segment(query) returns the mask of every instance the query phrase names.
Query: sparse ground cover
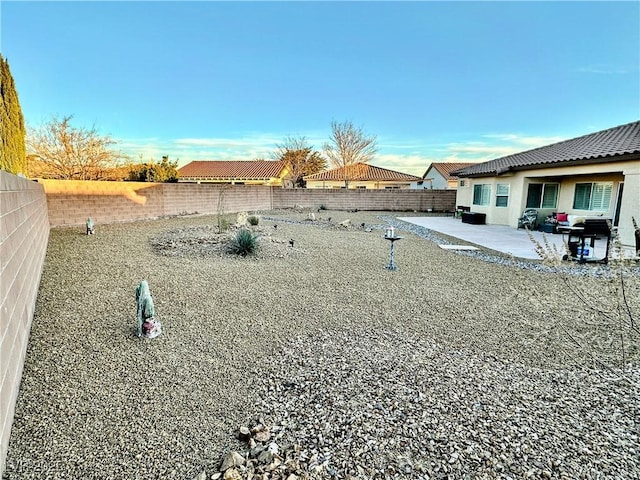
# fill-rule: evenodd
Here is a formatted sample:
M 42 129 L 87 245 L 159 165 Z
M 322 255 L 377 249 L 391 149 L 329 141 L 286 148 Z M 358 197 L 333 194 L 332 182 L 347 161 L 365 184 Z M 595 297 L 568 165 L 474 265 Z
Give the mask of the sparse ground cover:
M 399 271 L 387 271 L 389 245 L 382 238 L 381 212 L 339 212 L 322 210 L 310 221 L 307 212 L 266 212 L 256 227 L 261 247 L 255 257 L 227 255 L 215 215 L 97 226 L 97 235 L 85 236 L 80 228 L 52 229 L 6 464 L 6 478 L 189 479 L 215 476 L 222 456 L 233 449 L 245 455 L 249 448 L 234 437 L 239 425 L 265 424 L 279 447 L 283 463 L 265 478 L 422 478 L 640 478 L 640 445 L 638 434 L 640 369 L 637 336 L 620 336 L 619 327 L 569 293 L 559 275 L 490 262 L 438 248 L 437 244 L 406 231 L 395 252 Z M 148 280 L 164 334 L 151 342 L 135 338 L 135 288 L 142 278 Z M 614 305 L 610 279 L 575 277 L 589 297 L 604 309 Z M 626 279 L 631 309 L 640 312 L 638 276 Z M 615 367 L 622 361 L 620 339 L 624 339 L 625 369 L 605 369 L 593 358 Z M 349 218 L 352 227 L 336 225 Z M 240 474 L 250 479 L 251 467 Z

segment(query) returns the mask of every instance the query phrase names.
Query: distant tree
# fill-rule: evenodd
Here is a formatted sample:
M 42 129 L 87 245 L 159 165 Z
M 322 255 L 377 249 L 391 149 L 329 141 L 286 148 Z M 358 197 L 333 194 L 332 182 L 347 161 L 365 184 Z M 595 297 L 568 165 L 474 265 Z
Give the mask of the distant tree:
M 59 179 L 92 180 L 107 180 L 113 168 L 118 166 L 124 155 L 110 148 L 117 143 L 110 137 L 100 135 L 95 126 L 91 128 L 76 128 L 71 125 L 72 116 L 67 116 L 60 119 L 55 116 L 37 128 L 29 128 L 27 136 L 27 149 L 29 153 L 29 170 L 32 177 Z
M 157 182 L 174 183 L 178 181 L 179 175 L 177 169 L 178 161 L 170 161 L 168 156 L 164 155 L 161 162 L 157 163 L 152 160 L 149 162 L 131 165 L 129 165 L 129 173 L 128 178 L 130 181 L 149 182 Z
M 283 162 L 287 172 L 285 178 L 294 188 L 299 187 L 304 187 L 304 183 L 303 176 L 310 175 L 321 171 L 326 168 L 326 161 L 319 152 L 315 151 L 312 146 L 308 145 L 305 137 L 294 137 L 290 136 L 285 138 L 284 142 L 278 145 L 274 154 L 275 159 Z
M 331 127 L 332 131 L 329 142 L 325 143 L 323 148 L 326 156 L 335 168 L 343 168 L 345 173 L 345 187 L 347 187 L 349 179 L 346 174 L 347 170 L 346 167 L 359 163 L 367 163 L 372 159 L 377 151 L 377 140 L 375 135 L 367 135 L 361 127 L 355 127 L 352 122 L 348 121 L 341 123 L 332 120 Z
M 25 140 L 25 130 L 24 119 L 12 75 L 7 61 L 0 53 L 0 169 L 16 174 L 27 174 L 27 162 Z

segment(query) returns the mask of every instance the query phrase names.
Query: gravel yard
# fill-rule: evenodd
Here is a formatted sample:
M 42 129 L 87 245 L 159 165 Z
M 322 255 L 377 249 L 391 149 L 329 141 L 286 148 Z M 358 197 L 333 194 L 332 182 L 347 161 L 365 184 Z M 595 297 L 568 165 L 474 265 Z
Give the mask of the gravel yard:
M 640 336 L 622 327 L 618 315 L 606 315 L 617 308 L 616 283 L 596 266 L 572 266 L 580 275 L 545 270 L 538 262 L 525 263 L 480 250 L 476 255 L 440 249 L 428 233 L 394 221 L 404 238 L 396 247 L 397 272 L 386 270 L 390 246 L 381 236 L 393 213 L 318 211 L 313 222 L 304 211 L 265 212 L 259 226 L 261 250 L 254 258 L 225 255 L 215 216 L 197 216 L 98 226 L 96 236 L 85 236 L 82 228 L 52 228 L 4 474 L 6 479 L 274 479 L 335 478 L 339 479 L 530 478 L 640 479 Z M 135 336 L 135 287 L 147 279 L 164 335 L 145 341 Z M 625 277 L 627 300 L 637 322 L 640 318 L 640 278 L 637 267 Z M 250 445 L 235 438 L 240 425 L 267 433 L 267 439 Z M 220 473 L 221 458 L 235 450 L 249 463 Z M 574 284 L 597 309 L 590 308 L 566 286 Z M 587 268 L 598 269 L 598 275 L 583 274 Z M 351 227 L 337 225 L 349 218 Z M 266 446 L 274 449 L 266 461 Z

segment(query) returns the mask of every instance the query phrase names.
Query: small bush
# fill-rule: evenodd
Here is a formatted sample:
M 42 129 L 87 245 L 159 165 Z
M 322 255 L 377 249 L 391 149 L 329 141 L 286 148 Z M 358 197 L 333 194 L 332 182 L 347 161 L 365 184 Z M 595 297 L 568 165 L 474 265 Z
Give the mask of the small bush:
M 247 218 L 248 225 L 257 226 L 259 223 L 259 217 L 255 216 L 256 215 L 252 215 Z
M 323 204 L 322 203 L 319 207 L 319 210 L 325 210 L 328 208 Z
M 230 226 L 230 221 L 226 218 L 221 215 L 218 215 L 217 219 L 218 233 L 222 234 L 228 230 Z
M 259 243 L 258 240 L 258 236 L 245 228 L 239 230 L 227 245 L 227 252 L 232 254 L 244 256 L 253 254 L 257 251 Z

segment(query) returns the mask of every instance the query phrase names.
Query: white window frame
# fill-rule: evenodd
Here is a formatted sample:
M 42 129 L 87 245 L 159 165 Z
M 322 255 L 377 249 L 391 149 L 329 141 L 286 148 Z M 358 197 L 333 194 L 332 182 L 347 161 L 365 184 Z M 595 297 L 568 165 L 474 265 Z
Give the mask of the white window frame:
M 611 205 L 611 201 L 613 193 L 613 182 L 578 182 L 574 190 L 574 208 L 582 210 L 608 212 Z M 590 185 L 591 185 L 589 196 L 589 203 L 587 208 L 580 208 L 575 206 L 576 198 L 575 198 L 578 185 Z
M 496 184 L 496 196 L 495 206 L 499 208 L 504 208 L 508 207 L 509 202 L 510 186 L 509 184 Z M 503 205 L 499 205 L 499 199 L 503 199 L 501 198 L 506 198 L 506 203 Z

